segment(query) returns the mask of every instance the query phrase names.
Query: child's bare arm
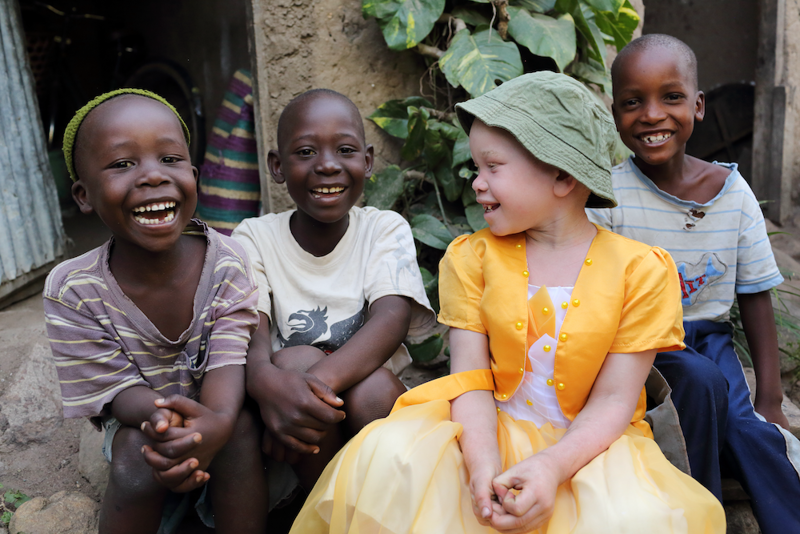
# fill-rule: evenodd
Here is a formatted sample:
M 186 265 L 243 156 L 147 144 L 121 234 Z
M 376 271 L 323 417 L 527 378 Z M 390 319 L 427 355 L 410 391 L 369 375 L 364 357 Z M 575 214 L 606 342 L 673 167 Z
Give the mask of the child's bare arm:
M 532 530 L 549 518 L 553 511 L 557 487 L 574 476 L 576 472 L 605 450 L 622 435 L 629 424 L 634 412 L 645 381 L 655 358 L 656 350 L 629 354 L 609 353 L 595 382 L 585 406 L 571 424 L 568 430 L 559 442 L 519 463 L 495 479 L 494 488 L 505 513 L 492 515 L 492 526 L 497 530 L 514 533 Z M 517 495 L 511 489 L 520 490 Z
M 409 298 L 395 295 L 386 295 L 372 303 L 368 320 L 341 348 L 311 367 L 308 371 L 330 387 L 335 393 L 339 393 L 358 383 L 384 364 L 394 353 L 407 335 L 411 317 L 411 303 Z
M 502 468 L 497 439 L 497 412 L 491 391 L 470 391 L 451 401 L 451 420 L 462 424 L 463 430 L 459 442 L 470 477 L 470 488 L 474 512 L 479 522 L 488 526 L 493 510 L 498 505 L 493 500 L 492 480 L 500 474 Z M 451 374 L 490 367 L 488 340 L 487 335 L 451 327 L 450 332 L 451 362 Z
M 275 366 L 271 361 L 272 353 L 269 325 L 269 318 L 261 312 L 261 318 L 259 328 L 252 337 L 248 354 L 248 362 L 246 372 L 247 393 L 259 404 L 261 416 L 271 436 L 293 451 L 310 454 L 318 450 L 317 444 L 321 439 L 326 428 L 343 420 L 345 415 L 342 411 L 335 409 L 343 403 L 332 390 L 319 379 L 311 374 L 283 370 Z
M 756 396 L 754 406 L 756 411 L 770 422 L 780 424 L 783 428 L 788 428 L 789 424 L 781 409 L 783 394 L 780 379 L 780 363 L 776 328 L 773 309 L 769 291 L 750 294 L 737 294 L 742 323 L 752 358 L 757 381 Z

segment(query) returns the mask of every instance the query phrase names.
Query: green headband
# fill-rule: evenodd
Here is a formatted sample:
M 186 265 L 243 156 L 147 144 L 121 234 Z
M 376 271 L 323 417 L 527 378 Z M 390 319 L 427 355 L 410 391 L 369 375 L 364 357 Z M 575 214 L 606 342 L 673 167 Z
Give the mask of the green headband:
M 78 177 L 74 164 L 74 150 L 77 133 L 82 123 L 89 113 L 101 104 L 117 96 L 128 94 L 133 94 L 153 99 L 163 104 L 171 110 L 179 120 L 182 127 L 187 144 L 188 145 L 190 141 L 190 133 L 188 128 L 184 121 L 173 106 L 162 97 L 152 92 L 146 90 L 130 88 L 124 88 L 108 92 L 97 97 L 92 100 L 79 110 L 76 113 L 67 126 L 64 134 L 63 145 L 63 151 L 67 168 L 70 176 L 73 182 L 77 181 Z

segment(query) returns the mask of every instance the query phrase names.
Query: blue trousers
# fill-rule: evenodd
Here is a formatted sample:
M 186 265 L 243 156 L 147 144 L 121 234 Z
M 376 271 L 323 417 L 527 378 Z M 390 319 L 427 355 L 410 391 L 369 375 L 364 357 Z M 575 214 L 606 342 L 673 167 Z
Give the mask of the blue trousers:
M 672 398 L 678 412 L 686 443 L 692 475 L 721 500 L 721 472 L 739 481 L 751 499 L 751 506 L 764 534 L 800 532 L 800 477 L 787 456 L 786 438 L 773 424 L 762 421 L 755 414 L 744 374 L 732 342 L 732 329 L 729 324 L 709 321 L 684 322 L 686 350 L 658 353 L 654 364 L 672 388 Z

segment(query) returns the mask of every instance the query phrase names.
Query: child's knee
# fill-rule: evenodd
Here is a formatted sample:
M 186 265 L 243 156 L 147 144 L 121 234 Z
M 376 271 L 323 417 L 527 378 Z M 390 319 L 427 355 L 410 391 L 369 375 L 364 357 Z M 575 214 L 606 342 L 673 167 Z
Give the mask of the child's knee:
M 407 390 L 399 379 L 388 369 L 381 367 L 343 394 L 344 408 L 347 414 L 347 421 L 354 423 L 359 427 L 363 426 L 376 419 L 387 417 L 397 398 Z
M 299 345 L 301 346 L 286 347 L 275 352 L 272 356 L 271 360 L 274 365 L 280 369 L 301 372 L 305 372 L 312 366 L 324 358 L 327 355 L 322 351 L 314 347 L 306 345 Z
M 141 450 L 144 445 L 152 445 L 152 441 L 137 429 L 123 426 L 115 434 L 112 447 L 112 461 L 110 467 L 110 482 L 126 493 L 156 493 L 164 490 L 156 481 L 152 475 L 152 469 L 145 461 Z

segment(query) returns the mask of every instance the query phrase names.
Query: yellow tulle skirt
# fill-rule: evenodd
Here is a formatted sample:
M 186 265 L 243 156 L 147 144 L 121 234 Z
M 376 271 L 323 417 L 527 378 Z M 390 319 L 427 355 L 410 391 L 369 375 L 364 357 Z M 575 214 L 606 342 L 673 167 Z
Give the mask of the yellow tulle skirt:
M 491 533 L 496 531 L 477 522 L 472 510 L 468 483 L 469 477 L 458 443 L 462 425 L 451 421 L 449 401 L 433 400 L 425 403 L 405 407 L 367 426 L 344 447 L 326 468 L 296 520 L 290 533 L 404 534 L 409 533 L 444 534 Z M 653 440 L 645 437 L 639 429 L 630 426 L 623 435 L 558 489 L 553 517 L 535 532 L 539 534 L 704 533 L 725 533 L 724 510 L 715 497 L 694 480 L 671 465 Z M 504 470 L 557 442 L 567 430 L 554 428 L 548 423 L 540 429 L 528 421 L 517 421 L 501 411 L 498 415 L 498 441 Z

